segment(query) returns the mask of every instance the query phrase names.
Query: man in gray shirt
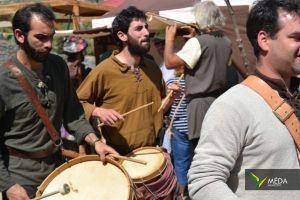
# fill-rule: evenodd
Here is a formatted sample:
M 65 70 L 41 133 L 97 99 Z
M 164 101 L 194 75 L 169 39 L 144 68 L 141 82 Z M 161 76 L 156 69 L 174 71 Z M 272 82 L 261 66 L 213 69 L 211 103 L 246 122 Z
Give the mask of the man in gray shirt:
M 270 107 L 260 95 L 245 85 L 239 84 L 231 89 L 221 96 L 212 104 L 205 117 L 201 131 L 201 135 L 188 176 L 189 182 L 189 193 L 192 199 L 216 200 L 259 199 L 269 200 L 284 199 L 294 200 L 299 199 L 300 191 L 245 190 L 245 169 L 299 169 L 299 162 L 294 141 L 286 126 L 277 118 Z M 298 1 L 288 0 L 261 0 L 251 9 L 247 23 L 247 34 L 258 60 L 256 67 L 255 75 L 265 82 L 293 107 L 297 111 L 298 107 L 294 103 L 296 98 L 292 90 L 291 79 L 300 73 L 300 7 Z
M 117 153 L 111 148 L 98 139 L 89 123 L 85 120 L 83 109 L 71 84 L 67 66 L 63 59 L 50 53 L 52 47 L 52 43 L 54 32 L 54 14 L 49 8 L 41 4 L 34 4 L 25 7 L 16 12 L 12 22 L 15 39 L 19 47 L 15 55 L 14 54 L 10 60 L 23 74 L 32 86 L 55 129 L 59 130 L 63 122 L 67 130 L 72 134 L 74 134 L 79 144 L 84 141 L 95 147 L 95 151 L 104 159 L 105 154 L 112 153 Z M 5 193 L 4 199 L 17 200 L 25 200 L 33 198 L 38 185 L 53 171 L 60 161 L 58 147 L 54 145 L 46 128 L 17 79 L 5 65 L 0 65 L 0 191 Z

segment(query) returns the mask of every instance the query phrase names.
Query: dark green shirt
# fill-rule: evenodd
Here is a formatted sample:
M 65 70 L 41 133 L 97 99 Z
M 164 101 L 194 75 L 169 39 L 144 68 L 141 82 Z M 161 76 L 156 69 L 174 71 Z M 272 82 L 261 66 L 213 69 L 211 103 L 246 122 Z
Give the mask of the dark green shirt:
M 19 84 L 18 80 L 14 77 L 10 71 L 3 66 L 0 66 L 0 148 L 0 191 L 4 190 L 16 183 L 23 185 L 39 185 L 56 166 L 56 160 L 53 156 L 43 159 L 25 159 L 9 156 L 5 150 L 5 145 L 26 152 L 38 152 L 48 150 L 55 152 L 58 150 L 53 148 L 53 144 L 49 135 L 42 121 L 39 117 L 28 98 Z M 39 97 L 41 103 L 45 109 L 56 130 L 60 130 L 63 121 L 67 130 L 77 138 L 77 142 L 81 143 L 86 134 L 94 132 L 92 128 L 85 119 L 83 109 L 79 102 L 75 91 L 70 84 L 68 68 L 63 59 L 58 56 L 51 54 L 47 60 L 43 64 L 43 73 L 44 79 L 42 82 L 36 73 L 28 69 L 19 62 L 14 55 L 12 59 L 27 78 L 32 85 Z

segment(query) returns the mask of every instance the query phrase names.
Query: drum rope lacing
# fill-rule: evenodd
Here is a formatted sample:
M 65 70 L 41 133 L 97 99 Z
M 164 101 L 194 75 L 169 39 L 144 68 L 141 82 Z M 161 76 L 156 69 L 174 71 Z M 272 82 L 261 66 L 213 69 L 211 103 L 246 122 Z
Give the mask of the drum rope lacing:
M 168 154 L 164 153 L 165 157 L 167 161 L 166 167 L 164 167 L 164 169 L 159 170 L 159 173 L 157 177 L 159 177 L 156 181 L 147 183 L 145 182 L 147 181 L 142 179 L 142 186 L 138 187 L 134 182 L 134 187 L 135 197 L 138 199 L 155 199 L 155 200 L 167 197 L 169 195 L 173 192 L 177 193 L 176 192 L 176 189 L 178 185 L 176 176 L 174 173 L 173 167 L 171 163 L 170 157 Z

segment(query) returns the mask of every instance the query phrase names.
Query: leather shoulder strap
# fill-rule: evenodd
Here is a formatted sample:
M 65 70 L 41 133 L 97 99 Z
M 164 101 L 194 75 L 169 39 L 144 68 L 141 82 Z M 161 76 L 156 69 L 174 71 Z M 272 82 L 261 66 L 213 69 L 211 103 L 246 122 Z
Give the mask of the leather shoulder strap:
M 43 122 L 52 140 L 56 146 L 62 145 L 61 144 L 61 140 L 59 134 L 55 128 L 54 127 L 47 114 L 45 110 L 41 104 L 37 95 L 33 88 L 28 81 L 21 71 L 10 58 L 8 61 L 4 63 L 4 66 L 11 71 L 14 76 L 16 77 L 20 84 L 23 90 L 27 95 L 29 99 L 39 116 Z
M 274 90 L 265 82 L 261 79 L 255 76 L 252 75 L 245 79 L 242 83 L 256 92 L 261 96 L 263 97 L 267 104 L 271 107 L 274 114 L 288 129 L 296 144 L 298 150 L 300 151 L 300 124 L 299 120 L 295 114 L 294 110 L 284 99 L 280 97 L 278 93 Z

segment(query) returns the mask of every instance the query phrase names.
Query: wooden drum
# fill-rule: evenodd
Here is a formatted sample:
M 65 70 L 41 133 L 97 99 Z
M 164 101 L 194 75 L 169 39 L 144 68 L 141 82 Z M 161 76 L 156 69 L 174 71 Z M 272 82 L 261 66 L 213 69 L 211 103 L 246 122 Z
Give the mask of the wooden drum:
M 135 150 L 127 156 L 129 157 L 144 161 L 148 164 L 145 165 L 125 160 L 122 161 L 122 165 L 128 173 L 131 178 L 135 183 L 139 183 L 148 181 L 153 179 L 156 177 L 160 176 L 165 169 L 167 164 L 167 163 L 162 150 L 160 148 L 152 147 L 143 147 Z
M 129 153 L 128 157 L 143 161 L 147 163 L 146 165 L 125 160 L 122 161 L 122 165 L 128 173 L 132 180 L 134 184 L 136 196 L 137 199 L 149 200 L 158 199 L 166 199 L 171 198 L 176 196 L 178 187 L 176 176 L 168 154 L 164 153 L 161 148 L 151 147 L 144 147 L 134 150 L 130 155 Z
M 38 189 L 36 196 L 37 197 L 52 193 L 60 188 L 65 184 L 70 185 L 70 193 L 64 194 L 58 193 L 46 198 L 48 200 L 54 199 L 57 200 L 104 200 L 129 200 L 133 199 L 132 182 L 129 176 L 122 166 L 116 162 L 108 158 L 105 166 L 100 159 L 100 157 L 96 155 L 88 155 L 86 156 L 79 157 L 65 163 L 53 171 L 43 182 Z

